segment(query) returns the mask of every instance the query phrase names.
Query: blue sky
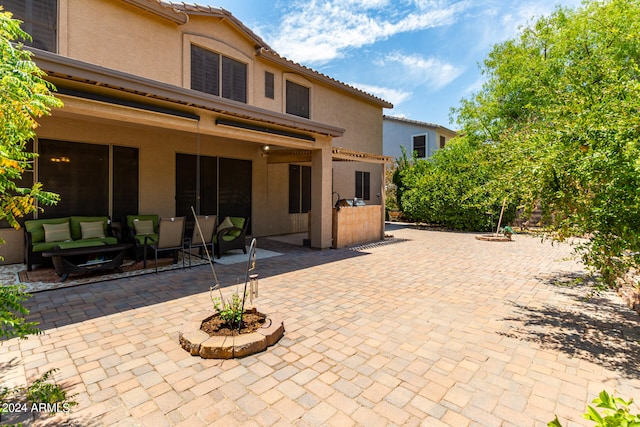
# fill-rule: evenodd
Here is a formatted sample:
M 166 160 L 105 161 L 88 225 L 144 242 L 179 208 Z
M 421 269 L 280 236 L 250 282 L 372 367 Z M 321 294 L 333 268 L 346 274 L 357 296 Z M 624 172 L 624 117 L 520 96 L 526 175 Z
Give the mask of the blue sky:
M 576 9 L 580 4 L 580 0 L 291 0 L 197 0 L 190 3 L 221 7 L 229 11 L 262 38 L 279 54 L 393 103 L 394 109 L 384 109 L 384 114 L 433 123 L 454 129 L 456 125 L 450 122 L 450 107 L 458 107 L 460 99 L 467 98 L 481 87 L 483 79 L 479 66 L 493 45 L 514 37 L 518 34 L 518 28 L 541 16 L 550 14 L 557 4 Z

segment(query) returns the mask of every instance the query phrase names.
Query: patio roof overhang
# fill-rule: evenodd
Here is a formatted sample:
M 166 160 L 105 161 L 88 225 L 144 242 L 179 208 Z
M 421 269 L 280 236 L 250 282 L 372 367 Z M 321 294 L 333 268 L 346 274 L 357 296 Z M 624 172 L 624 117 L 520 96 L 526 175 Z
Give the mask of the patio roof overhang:
M 49 76 L 46 78 L 58 86 L 63 94 L 105 102 L 116 103 L 130 107 L 199 120 L 198 110 L 205 110 L 240 119 L 253 124 L 258 123 L 257 129 L 289 129 L 295 134 L 325 135 L 333 138 L 342 136 L 346 132 L 343 128 L 261 108 L 239 102 L 176 86 L 88 63 L 37 49 L 29 48 L 33 53 L 36 64 Z M 106 90 L 110 95 L 104 96 Z M 78 86 L 82 86 L 82 90 L 78 90 Z
M 332 147 L 332 161 L 372 163 L 379 164 L 390 164 L 394 161 L 393 157 L 380 155 L 352 150 L 339 147 Z M 310 162 L 312 154 L 310 150 L 287 150 L 278 150 L 270 151 L 268 161 L 270 163 Z

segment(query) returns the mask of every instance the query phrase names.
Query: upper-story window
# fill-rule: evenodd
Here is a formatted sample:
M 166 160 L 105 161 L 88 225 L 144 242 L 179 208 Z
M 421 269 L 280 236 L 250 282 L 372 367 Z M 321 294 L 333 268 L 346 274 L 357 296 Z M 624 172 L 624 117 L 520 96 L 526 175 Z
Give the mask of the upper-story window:
M 195 45 L 191 45 L 191 89 L 234 100 L 246 103 L 247 95 L 247 66 L 246 64 Z
M 306 87 L 288 80 L 286 82 L 286 113 L 306 118 L 310 118 L 310 89 Z
M 439 148 L 444 148 L 445 146 L 446 140 L 445 136 L 440 136 L 440 139 Z
M 265 97 L 267 98 L 274 99 L 274 93 L 275 81 L 274 74 L 270 72 L 266 71 L 265 72 Z
M 52 52 L 57 52 L 57 0 L 0 0 L 0 4 L 5 9 L 3 10 L 12 12 L 14 18 L 23 21 L 21 28 L 32 37 L 31 41 L 22 41 L 25 45 Z
M 427 157 L 427 134 L 417 135 L 413 136 L 413 151 L 416 155 L 417 158 L 423 158 Z

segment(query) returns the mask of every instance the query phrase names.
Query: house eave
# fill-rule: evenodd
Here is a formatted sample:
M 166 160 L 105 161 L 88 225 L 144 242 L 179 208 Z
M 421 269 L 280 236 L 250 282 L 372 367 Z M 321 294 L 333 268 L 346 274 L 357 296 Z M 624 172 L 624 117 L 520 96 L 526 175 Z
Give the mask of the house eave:
M 155 0 L 121 0 L 123 1 L 160 17 L 166 19 L 179 25 L 183 25 L 189 22 L 189 16 L 184 12 L 181 11 L 170 5 L 162 4 Z
M 173 85 L 122 72 L 33 48 L 29 48 L 34 54 L 34 59 L 37 65 L 52 78 L 67 80 L 114 90 L 147 98 L 207 110 L 241 118 L 261 122 L 312 133 L 334 137 L 343 136 L 345 131 L 343 128 L 261 108 Z
M 267 48 L 261 47 L 256 50 L 256 56 L 260 57 L 271 62 L 286 68 L 291 69 L 300 74 L 313 80 L 319 81 L 341 91 L 365 100 L 383 108 L 393 108 L 393 104 L 389 102 L 374 96 L 354 87 L 341 82 L 309 68 L 296 63 L 281 56 Z

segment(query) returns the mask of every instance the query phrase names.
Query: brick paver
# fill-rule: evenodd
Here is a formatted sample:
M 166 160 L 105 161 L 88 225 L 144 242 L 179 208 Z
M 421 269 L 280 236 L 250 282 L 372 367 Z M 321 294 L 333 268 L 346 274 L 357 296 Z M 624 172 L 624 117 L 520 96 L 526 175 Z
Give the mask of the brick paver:
M 212 307 L 208 288 L 213 282 L 207 266 L 36 293 L 28 302 L 32 319 L 40 322 L 45 334 L 22 341 L 14 339 L 1 343 L 2 383 L 18 384 L 53 367 L 60 367 L 55 380 L 72 384 L 80 405 L 67 417 L 78 425 L 263 425 L 366 425 L 480 426 L 519 425 L 543 426 L 557 414 L 565 425 L 590 425 L 580 414 L 602 389 L 640 402 L 640 318 L 611 293 L 590 296 L 588 287 L 571 285 L 571 280 L 585 276 L 582 265 L 573 258 L 569 246 L 542 242 L 536 237 L 517 235 L 512 243 L 478 241 L 474 234 L 428 231 L 397 225 L 388 230 L 396 240 L 349 249 L 317 251 L 260 238 L 258 246 L 280 252 L 284 255 L 258 261 L 256 272 L 260 274 L 259 309 L 282 314 L 286 331 L 282 340 L 265 352 L 237 360 L 206 360 L 191 356 L 178 344 L 178 332 L 184 317 Z M 223 285 L 233 285 L 244 276 L 245 264 L 215 267 Z M 236 286 L 228 286 L 223 292 L 230 294 Z

